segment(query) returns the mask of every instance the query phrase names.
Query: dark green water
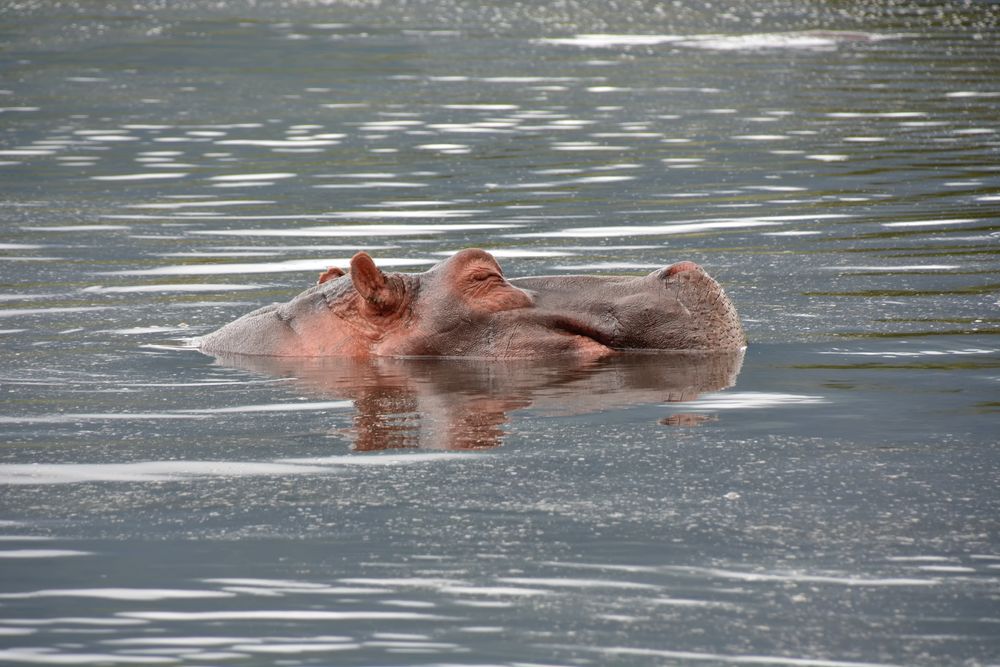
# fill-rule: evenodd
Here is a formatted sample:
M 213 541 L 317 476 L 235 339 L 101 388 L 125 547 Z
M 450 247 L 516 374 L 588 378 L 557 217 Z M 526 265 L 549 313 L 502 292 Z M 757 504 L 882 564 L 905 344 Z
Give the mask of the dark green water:
M 995 3 L 597 3 L 210 3 L 12 2 L 0 7 L 0 541 L 0 661 L 25 664 L 330 665 L 995 665 L 1000 658 L 1000 394 L 1000 149 L 1000 11 Z M 744 358 L 627 357 L 599 364 L 408 361 L 227 364 L 175 346 L 263 304 L 290 298 L 361 248 L 394 270 L 419 271 L 470 245 L 494 251 L 508 276 L 572 273 L 643 274 L 684 258 L 700 263 L 725 286 L 743 318 L 751 342 Z

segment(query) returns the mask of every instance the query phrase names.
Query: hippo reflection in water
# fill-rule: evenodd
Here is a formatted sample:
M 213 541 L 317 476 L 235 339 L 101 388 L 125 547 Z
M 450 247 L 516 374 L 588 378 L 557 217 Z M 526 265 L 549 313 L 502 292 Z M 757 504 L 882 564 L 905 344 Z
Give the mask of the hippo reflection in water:
M 368 254 L 361 252 L 352 257 L 348 275 L 335 268 L 322 275 L 318 284 L 284 304 L 273 304 L 250 313 L 197 341 L 205 353 L 285 357 L 347 357 L 351 358 L 428 356 L 509 359 L 570 355 L 597 359 L 621 350 L 687 350 L 710 351 L 741 350 L 747 343 L 736 311 L 718 283 L 695 263 L 683 261 L 639 277 L 558 276 L 506 279 L 494 257 L 481 249 L 465 249 L 421 274 L 383 273 Z
M 442 449 L 482 449 L 502 445 L 511 411 L 526 410 L 547 415 L 578 415 L 643 404 L 668 403 L 661 424 L 694 425 L 709 418 L 682 405 L 704 392 L 721 390 L 734 384 L 745 353 L 741 350 L 614 355 L 599 359 L 566 356 L 543 359 L 370 358 L 364 359 L 218 355 L 219 363 L 273 376 L 294 378 L 297 388 L 306 394 L 327 398 L 348 399 L 354 404 L 353 425 L 345 432 L 333 431 L 334 438 L 348 436 L 357 452 L 410 447 Z

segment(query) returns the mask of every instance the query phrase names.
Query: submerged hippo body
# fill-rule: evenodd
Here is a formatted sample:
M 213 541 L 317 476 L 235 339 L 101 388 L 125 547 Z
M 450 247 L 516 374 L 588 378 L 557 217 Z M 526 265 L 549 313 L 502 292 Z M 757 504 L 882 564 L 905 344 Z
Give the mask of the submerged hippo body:
M 465 249 L 422 274 L 382 273 L 368 254 L 359 253 L 352 258 L 348 275 L 334 269 L 321 276 L 321 282 L 288 302 L 260 308 L 199 339 L 198 346 L 205 353 L 295 357 L 448 356 L 491 358 L 520 358 L 567 354 L 602 357 L 616 350 L 738 350 L 747 344 L 739 319 L 724 290 L 695 263 L 681 262 L 641 277 L 551 276 L 506 280 L 493 256 L 482 250 Z

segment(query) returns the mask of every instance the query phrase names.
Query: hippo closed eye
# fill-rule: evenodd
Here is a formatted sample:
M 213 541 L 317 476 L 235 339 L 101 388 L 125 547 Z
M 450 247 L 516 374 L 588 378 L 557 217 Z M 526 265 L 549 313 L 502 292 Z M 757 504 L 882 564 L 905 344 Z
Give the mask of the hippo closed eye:
M 383 273 L 368 254 L 361 252 L 352 257 L 349 273 L 331 270 L 322 275 L 319 283 L 288 302 L 260 308 L 201 338 L 198 347 L 206 353 L 304 357 L 447 356 L 490 358 L 522 358 L 566 354 L 600 357 L 622 350 L 737 350 L 747 343 L 736 311 L 718 283 L 693 262 L 680 262 L 640 277 L 558 276 L 506 279 L 495 257 L 480 249 L 465 249 L 421 274 Z

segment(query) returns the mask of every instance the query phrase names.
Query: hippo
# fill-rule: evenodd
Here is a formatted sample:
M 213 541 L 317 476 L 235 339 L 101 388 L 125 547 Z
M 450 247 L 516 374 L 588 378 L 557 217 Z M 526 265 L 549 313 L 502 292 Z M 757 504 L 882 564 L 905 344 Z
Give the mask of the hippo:
M 683 260 L 641 277 L 549 276 L 506 279 L 495 257 L 482 249 L 464 249 L 421 274 L 382 272 L 367 252 L 354 254 L 347 273 L 333 268 L 321 275 L 318 283 L 286 303 L 266 306 L 243 316 L 194 342 L 203 353 L 287 357 L 459 357 L 493 359 L 539 358 L 565 354 L 595 359 L 627 350 L 718 351 L 743 349 L 747 342 L 737 312 L 719 284 L 695 263 Z

